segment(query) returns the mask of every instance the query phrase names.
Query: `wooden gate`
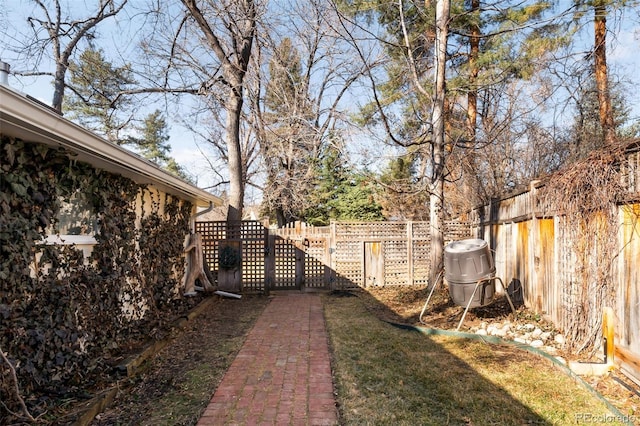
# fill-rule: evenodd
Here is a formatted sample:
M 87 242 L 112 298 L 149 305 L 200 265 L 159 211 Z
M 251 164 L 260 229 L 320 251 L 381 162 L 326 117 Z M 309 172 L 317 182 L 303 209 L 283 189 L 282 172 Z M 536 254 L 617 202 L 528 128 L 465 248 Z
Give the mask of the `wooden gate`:
M 290 239 L 277 235 L 271 234 L 268 240 L 267 272 L 266 270 L 268 290 L 299 289 L 329 289 L 331 282 L 331 273 L 329 251 L 329 243 L 327 238 L 319 237 L 300 239 Z

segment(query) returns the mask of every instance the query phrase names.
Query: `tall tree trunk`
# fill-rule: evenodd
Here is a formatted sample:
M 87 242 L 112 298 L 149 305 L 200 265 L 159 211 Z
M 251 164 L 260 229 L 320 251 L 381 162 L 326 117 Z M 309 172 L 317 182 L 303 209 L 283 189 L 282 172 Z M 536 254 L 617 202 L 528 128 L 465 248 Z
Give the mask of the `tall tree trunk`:
M 228 29 L 233 40 L 231 51 L 226 52 L 218 36 L 214 31 L 215 26 L 211 26 L 197 4 L 198 0 L 181 0 L 201 30 L 206 42 L 221 63 L 223 80 L 229 96 L 225 104 L 226 114 L 226 138 L 228 167 L 230 183 L 229 192 L 229 204 L 227 215 L 227 222 L 241 220 L 242 216 L 245 183 L 243 155 L 240 142 L 240 128 L 244 96 L 244 79 L 248 69 L 257 25 L 256 21 L 257 9 L 254 0 L 245 0 L 236 2 L 241 6 L 244 15 L 240 19 L 229 16 L 230 21 L 236 21 L 239 25 L 229 25 Z
M 433 136 L 432 154 L 433 166 L 430 193 L 430 221 L 431 233 L 430 256 L 430 283 L 436 286 L 442 278 L 444 242 L 444 213 L 443 209 L 444 193 L 444 161 L 445 139 L 445 106 L 446 84 L 446 55 L 448 36 L 448 27 L 450 11 L 450 0 L 438 0 L 436 6 L 435 68 L 435 87 L 434 102 L 432 114 Z
M 470 9 L 472 20 L 469 42 L 470 45 L 469 60 L 468 64 L 469 68 L 469 87 L 467 103 L 467 120 L 469 144 L 471 146 L 475 145 L 477 123 L 477 78 L 479 74 L 478 64 L 480 36 L 479 16 L 480 0 L 471 0 L 471 9 Z
M 467 136 L 466 147 L 469 151 L 470 155 L 464 156 L 461 163 L 461 173 L 470 177 L 475 176 L 477 168 L 475 152 L 477 135 L 478 107 L 478 86 L 477 82 L 479 73 L 478 61 L 480 49 L 480 0 L 471 0 L 469 12 L 471 17 L 469 41 L 468 72 L 467 115 Z M 467 195 L 467 200 L 471 205 L 479 197 L 478 192 L 478 186 L 473 184 L 467 179 L 462 180 L 468 182 L 463 187 L 463 193 Z
M 243 95 L 242 86 L 237 86 L 229 90 L 230 94 L 227 106 L 226 129 L 226 141 L 228 153 L 228 168 L 230 181 L 229 188 L 229 204 L 227 214 L 227 221 L 237 221 L 242 219 L 245 184 L 245 180 L 243 174 L 243 164 L 240 140 L 240 125 L 243 101 Z
M 599 106 L 599 111 L 600 123 L 603 131 L 605 144 L 610 144 L 614 142 L 615 138 L 615 129 L 610 95 L 608 81 L 608 71 L 606 59 L 606 34 L 607 30 L 606 19 L 607 15 L 606 4 L 606 0 L 598 0 L 594 2 L 594 23 L 595 43 L 594 47 L 595 73 Z
M 64 96 L 66 86 L 65 79 L 66 72 L 68 68 L 68 64 L 60 63 L 61 60 L 67 62 L 67 58 L 58 58 L 57 59 L 59 62 L 56 66 L 55 76 L 54 81 L 54 90 L 51 105 L 54 110 L 61 114 L 62 112 L 62 107 Z

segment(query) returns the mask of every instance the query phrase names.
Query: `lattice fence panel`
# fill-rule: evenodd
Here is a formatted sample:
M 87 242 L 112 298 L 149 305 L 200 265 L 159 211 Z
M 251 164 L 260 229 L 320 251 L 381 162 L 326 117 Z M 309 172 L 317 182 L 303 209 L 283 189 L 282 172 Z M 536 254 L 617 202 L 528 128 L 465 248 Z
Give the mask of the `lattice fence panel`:
M 430 240 L 431 232 L 430 222 L 413 222 L 411 225 L 411 238 L 414 240 Z
M 424 285 L 428 284 L 430 269 L 430 258 L 429 260 L 431 239 L 430 232 L 430 223 L 426 222 L 414 222 L 412 225 L 411 234 L 411 238 L 413 261 L 413 283 L 416 285 Z M 445 237 L 446 241 L 450 239 L 447 234 Z
M 339 240 L 348 238 L 353 239 L 381 240 L 391 238 L 406 237 L 406 223 L 400 222 L 373 222 L 369 223 L 361 222 L 341 222 L 336 225 L 336 238 Z
M 274 249 L 275 261 L 275 286 L 279 289 L 291 289 L 296 288 L 296 253 L 298 249 L 295 246 L 291 241 L 277 237 L 276 236 Z
M 326 287 L 325 278 L 326 277 L 325 272 L 326 268 L 325 263 L 325 258 L 327 239 L 325 238 L 307 238 L 308 245 L 305 251 L 304 265 L 305 281 L 305 286 L 312 288 L 322 288 Z
M 265 279 L 265 254 L 264 240 L 259 240 L 256 239 L 243 241 L 242 248 L 242 252 L 243 256 L 242 261 L 242 268 L 243 288 L 251 290 L 259 291 L 264 289 Z
M 472 236 L 472 225 L 470 222 L 452 221 L 447 221 L 445 224 L 445 245 L 453 241 L 471 238 Z
M 194 230 L 202 236 L 203 248 L 203 254 L 210 271 L 217 273 L 218 267 L 218 241 L 226 239 L 226 222 L 196 222 Z
M 416 285 L 424 285 L 428 284 L 430 268 L 429 260 L 430 248 L 430 240 L 412 240 L 413 250 L 413 283 Z
M 336 287 L 341 288 L 346 288 L 354 286 L 363 286 L 363 271 L 362 267 L 363 249 L 363 244 L 359 241 L 338 241 L 336 244 L 336 249 L 334 253 L 334 260 L 336 280 Z
M 407 241 L 406 238 L 403 240 L 390 240 L 384 242 L 384 259 L 385 285 L 403 285 L 409 283 L 409 268 L 407 248 Z
M 428 222 L 340 222 L 324 228 L 307 227 L 303 224 L 274 231 L 282 237 L 276 239 L 273 281 L 276 288 L 297 288 L 303 277 L 296 278 L 296 273 L 303 274 L 306 287 L 326 287 L 329 276 L 334 276 L 336 280 L 333 286 L 339 288 L 364 285 L 364 249 L 366 243 L 379 242 L 383 244 L 385 284 L 427 284 L 429 275 L 430 227 Z M 196 222 L 196 229 L 203 237 L 205 259 L 212 271 L 217 271 L 217 241 L 230 238 L 243 240 L 243 286 L 248 290 L 263 290 L 266 280 L 265 250 L 268 232 L 259 221 L 238 222 L 229 226 L 225 221 L 217 222 Z M 446 222 L 445 243 L 471 237 L 471 225 L 467 222 Z M 304 256 L 304 269 L 296 266 L 296 255 Z M 328 258 L 325 242 L 334 250 Z
M 265 281 L 265 247 L 267 235 L 267 230 L 260 222 L 252 221 L 243 221 L 240 230 L 240 237 L 242 240 L 242 270 L 243 288 L 246 290 L 259 291 L 264 289 Z
M 264 289 L 265 277 L 265 249 L 267 230 L 260 222 L 250 221 L 234 222 L 230 224 L 225 221 L 216 221 L 212 222 L 196 222 L 194 230 L 202 236 L 203 244 L 203 254 L 210 270 L 216 274 L 218 269 L 218 242 L 227 239 L 242 240 L 242 265 L 243 289 L 250 291 L 259 291 Z

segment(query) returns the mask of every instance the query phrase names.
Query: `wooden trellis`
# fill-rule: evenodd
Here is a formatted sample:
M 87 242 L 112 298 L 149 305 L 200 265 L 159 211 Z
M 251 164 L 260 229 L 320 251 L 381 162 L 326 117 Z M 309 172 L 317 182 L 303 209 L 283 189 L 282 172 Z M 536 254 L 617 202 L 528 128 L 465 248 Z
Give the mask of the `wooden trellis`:
M 262 291 L 266 280 L 265 267 L 265 256 L 268 231 L 260 222 L 252 221 L 243 221 L 230 224 L 223 221 L 213 222 L 196 222 L 195 231 L 202 235 L 204 257 L 212 273 L 217 277 L 219 270 L 219 263 L 218 259 L 219 249 L 219 242 L 227 240 L 241 241 L 241 270 L 242 276 L 241 289 L 251 291 Z

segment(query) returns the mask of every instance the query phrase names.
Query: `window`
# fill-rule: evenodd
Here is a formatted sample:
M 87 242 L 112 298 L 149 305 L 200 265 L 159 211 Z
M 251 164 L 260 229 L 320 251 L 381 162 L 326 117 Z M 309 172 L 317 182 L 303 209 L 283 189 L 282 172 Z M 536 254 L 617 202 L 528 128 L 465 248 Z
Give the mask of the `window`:
M 98 223 L 97 218 L 91 207 L 77 192 L 67 201 L 62 201 L 60 210 L 58 214 L 58 233 L 61 235 L 87 235 L 94 236 L 98 229 Z
M 90 256 L 94 246 L 97 242 L 94 236 L 98 231 L 98 223 L 97 216 L 89 204 L 78 191 L 67 200 L 61 201 L 61 206 L 57 218 L 57 229 L 51 227 L 45 240 L 45 244 L 55 244 L 74 245 L 83 252 L 86 259 Z

